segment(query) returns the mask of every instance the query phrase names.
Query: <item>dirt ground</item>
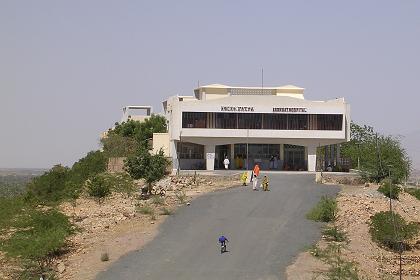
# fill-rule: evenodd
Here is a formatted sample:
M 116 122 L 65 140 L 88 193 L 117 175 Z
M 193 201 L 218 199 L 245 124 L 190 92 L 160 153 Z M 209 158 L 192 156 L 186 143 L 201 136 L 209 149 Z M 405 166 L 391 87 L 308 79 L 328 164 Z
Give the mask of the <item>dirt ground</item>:
M 389 210 L 389 199 L 377 191 L 378 185 L 369 184 L 355 186 L 345 185 L 337 198 L 339 210 L 336 224 L 340 229 L 346 233 L 349 240 L 348 244 L 342 252 L 343 257 L 347 260 L 355 263 L 363 279 L 398 279 L 399 267 L 399 255 L 382 248 L 372 241 L 369 232 L 369 225 L 370 217 L 379 212 Z M 310 254 L 306 252 L 299 255 L 294 264 L 289 267 L 288 272 L 288 279 L 299 280 L 313 279 L 321 271 L 326 269 L 325 265 Z M 419 236 L 410 244 L 412 249 L 403 253 L 402 258 L 402 268 L 403 280 L 420 279 L 420 236 Z M 398 200 L 393 200 L 393 209 L 408 221 L 420 223 L 420 201 L 408 193 L 402 192 Z

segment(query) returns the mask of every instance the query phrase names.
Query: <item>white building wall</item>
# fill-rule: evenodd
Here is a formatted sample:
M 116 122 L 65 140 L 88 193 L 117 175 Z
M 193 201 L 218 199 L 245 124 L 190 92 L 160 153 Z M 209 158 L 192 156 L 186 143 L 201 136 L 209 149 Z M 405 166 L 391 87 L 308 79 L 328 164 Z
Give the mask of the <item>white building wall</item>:
M 171 153 L 170 152 L 170 148 L 169 133 L 153 133 L 153 147 L 152 151 L 155 155 L 157 153 L 162 149 L 166 157 L 170 157 Z

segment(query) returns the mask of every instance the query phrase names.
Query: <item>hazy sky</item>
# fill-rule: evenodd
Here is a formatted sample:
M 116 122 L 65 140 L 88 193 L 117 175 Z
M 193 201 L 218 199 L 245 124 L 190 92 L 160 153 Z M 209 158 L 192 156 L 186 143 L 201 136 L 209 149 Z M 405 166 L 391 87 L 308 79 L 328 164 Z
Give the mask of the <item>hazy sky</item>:
M 420 166 L 420 91 L 420 1 L 179 1 L 34 1 L 0 0 L 0 167 L 49 167 L 56 163 L 71 164 L 90 150 L 98 148 L 99 134 L 121 118 L 121 106 L 129 104 L 152 104 L 155 111 L 161 111 L 161 101 L 173 94 L 191 94 L 197 84 L 221 83 L 231 85 L 260 86 L 261 67 L 264 68 L 265 86 L 293 84 L 306 88 L 306 99 L 321 100 L 344 96 L 352 107 L 352 117 L 355 121 L 368 124 L 385 133 L 408 135 L 407 143 L 417 165 Z

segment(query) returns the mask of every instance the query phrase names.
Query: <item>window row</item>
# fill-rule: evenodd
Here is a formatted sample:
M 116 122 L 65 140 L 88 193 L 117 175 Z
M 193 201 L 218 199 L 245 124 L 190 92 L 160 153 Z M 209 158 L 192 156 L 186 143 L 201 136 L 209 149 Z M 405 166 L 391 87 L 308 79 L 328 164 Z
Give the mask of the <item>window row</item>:
M 206 128 L 229 129 L 257 129 L 280 130 L 342 130 L 343 114 L 280 114 L 258 113 L 224 113 L 202 112 L 183 112 L 182 119 L 182 128 Z

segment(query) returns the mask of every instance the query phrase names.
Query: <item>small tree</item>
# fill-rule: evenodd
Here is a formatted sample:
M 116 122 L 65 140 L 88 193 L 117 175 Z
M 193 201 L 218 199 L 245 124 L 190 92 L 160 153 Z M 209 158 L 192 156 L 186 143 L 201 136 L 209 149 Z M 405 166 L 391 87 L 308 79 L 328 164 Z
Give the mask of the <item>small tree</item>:
M 106 144 L 107 142 L 106 138 L 110 138 L 114 143 L 121 148 L 124 148 L 118 145 L 117 141 L 130 141 L 127 139 L 135 139 L 137 142 L 137 146 L 146 146 L 147 141 L 153 137 L 153 133 L 162 133 L 167 132 L 167 123 L 165 117 L 158 115 L 152 114 L 150 117 L 141 122 L 132 120 L 129 120 L 120 124 L 116 123 L 115 127 L 109 130 L 107 136 L 101 144 Z M 118 135 L 125 138 L 118 138 L 112 139 L 114 135 Z
M 165 176 L 167 167 L 169 163 L 165 157 L 163 151 L 161 150 L 156 154 L 151 154 L 147 148 L 141 147 L 138 151 L 136 155 L 127 158 L 125 162 L 125 168 L 132 178 L 137 179 L 144 179 L 148 186 L 148 193 L 151 194 L 152 193 L 153 183 L 161 179 Z
M 138 147 L 138 142 L 132 137 L 125 136 L 114 133 L 109 133 L 107 136 L 101 139 L 101 143 L 103 147 L 104 152 L 107 158 L 112 157 L 126 157 L 135 154 L 135 152 Z
M 411 162 L 398 137 L 382 135 L 374 131 L 373 127 L 360 125 L 353 123 L 351 125 L 351 139 L 349 142 L 342 144 L 341 152 L 344 157 L 350 158 L 354 168 L 355 166 L 356 168 L 358 160 L 360 161 L 361 174 L 366 180 L 378 182 L 387 177 L 391 174 L 391 177 L 394 182 L 401 182 L 410 172 Z
M 406 243 L 412 239 L 417 235 L 419 231 L 419 227 L 416 223 L 412 222 L 408 223 L 397 213 L 388 211 L 384 212 L 380 212 L 371 217 L 371 222 L 369 231 L 371 235 L 373 240 L 381 245 L 393 250 L 397 250 L 402 248 L 399 248 L 399 242 Z
M 95 198 L 98 202 L 100 205 L 104 200 L 111 192 L 111 187 L 109 183 L 106 179 L 106 175 L 104 174 L 99 174 L 88 180 L 86 185 L 87 187 L 87 191 L 90 196 Z
M 144 120 L 146 121 L 140 123 L 140 128 L 139 132 L 136 136 L 137 141 L 141 144 L 142 143 L 144 143 L 153 137 L 153 133 L 162 133 L 167 132 L 167 125 L 166 118 L 162 116 L 153 114 L 148 118 Z
M 401 193 L 401 188 L 394 184 L 391 179 L 385 179 L 381 181 L 381 185 L 379 186 L 378 191 L 385 195 L 387 197 L 393 199 L 398 199 L 399 195 L 400 191 Z
M 27 186 L 27 192 L 25 196 L 27 200 L 33 200 L 37 203 L 43 203 L 48 204 L 55 203 L 59 201 L 65 197 L 66 193 L 66 183 L 69 179 L 71 175 L 70 169 L 68 167 L 64 167 L 60 165 L 56 165 L 41 176 L 37 177 L 31 182 Z

